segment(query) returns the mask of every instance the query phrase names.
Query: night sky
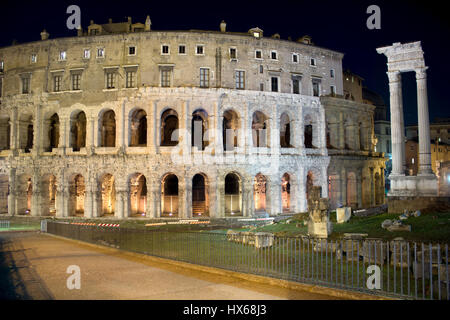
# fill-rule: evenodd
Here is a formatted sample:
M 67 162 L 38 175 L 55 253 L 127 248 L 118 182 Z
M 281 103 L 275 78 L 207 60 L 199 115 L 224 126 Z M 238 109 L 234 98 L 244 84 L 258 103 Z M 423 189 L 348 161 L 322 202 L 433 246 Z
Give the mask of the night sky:
M 113 22 L 126 21 L 126 16 L 131 16 L 134 22 L 144 22 L 147 14 L 151 17 L 153 30 L 186 30 L 190 29 L 219 30 L 219 24 L 222 19 L 227 22 L 227 31 L 242 32 L 257 26 L 264 30 L 265 37 L 278 32 L 283 40 L 291 36 L 293 40 L 306 34 L 311 36 L 315 45 L 344 53 L 343 68 L 348 68 L 365 79 L 364 83 L 368 88 L 381 94 L 386 104 L 389 105 L 389 98 L 386 57 L 376 53 L 376 48 L 398 42 L 422 41 L 422 47 L 425 53 L 425 62 L 428 67 L 428 93 L 431 122 L 436 117 L 450 117 L 450 106 L 447 94 L 450 90 L 450 44 L 450 20 L 442 1 L 424 1 L 420 2 L 406 1 L 327 1 L 275 0 L 269 1 L 229 0 L 189 1 L 154 0 L 138 1 L 133 0 L 111 1 L 18 1 L 2 0 L 0 26 L 1 33 L 0 46 L 9 46 L 14 39 L 20 43 L 39 40 L 42 29 L 46 28 L 52 38 L 76 35 L 76 31 L 67 29 L 66 21 L 69 16 L 66 12 L 66 8 L 73 3 L 81 7 L 82 27 L 86 29 L 91 19 L 100 24 L 107 23 L 109 17 Z M 414 73 L 403 74 L 403 90 L 405 118 L 406 124 L 417 124 L 416 82 Z M 366 21 L 369 16 L 365 11 L 370 4 L 377 4 L 381 10 L 381 30 L 369 30 L 366 26 Z

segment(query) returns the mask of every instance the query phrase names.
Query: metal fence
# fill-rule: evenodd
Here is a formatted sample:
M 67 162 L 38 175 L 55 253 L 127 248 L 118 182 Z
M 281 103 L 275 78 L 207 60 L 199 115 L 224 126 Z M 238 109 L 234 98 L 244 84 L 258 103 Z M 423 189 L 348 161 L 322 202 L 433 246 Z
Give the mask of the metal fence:
M 47 222 L 47 232 L 61 236 L 149 255 L 229 270 L 348 290 L 407 299 L 449 299 L 449 282 L 448 245 L 402 241 L 382 241 L 377 239 L 353 240 L 337 240 L 317 239 L 305 237 L 277 237 L 269 234 L 200 232 L 179 232 L 76 225 L 67 223 Z
M 2 220 L 0 220 L 0 229 L 9 229 L 10 227 L 10 221 Z

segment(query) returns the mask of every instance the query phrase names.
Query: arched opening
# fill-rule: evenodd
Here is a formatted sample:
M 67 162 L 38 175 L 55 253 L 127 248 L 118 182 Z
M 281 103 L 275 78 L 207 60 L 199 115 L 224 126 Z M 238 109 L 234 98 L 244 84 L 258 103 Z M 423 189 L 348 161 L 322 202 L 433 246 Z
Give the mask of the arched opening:
M 146 212 L 147 204 L 147 183 L 146 179 L 144 175 L 140 173 L 136 173 L 131 176 L 129 183 L 130 197 L 130 216 L 145 216 Z
M 280 121 L 280 147 L 283 148 L 288 148 L 292 147 L 291 142 L 290 144 L 291 138 L 291 128 L 289 116 L 285 113 L 284 112 L 281 116 Z
M 317 127 L 316 129 L 317 125 L 314 120 L 313 117 L 309 114 L 305 116 L 304 121 L 304 144 L 305 148 L 315 148 L 316 146 L 317 132 L 316 133 Z
M 173 174 L 168 174 L 163 178 L 161 187 L 162 189 L 162 215 L 171 217 L 174 216 L 178 216 L 178 177 Z
M 32 185 L 32 181 L 31 176 L 25 174 L 21 174 L 18 179 L 16 189 L 17 192 L 16 197 L 16 209 L 18 215 L 29 215 L 31 212 L 31 203 L 33 190 Z
M 52 152 L 53 148 L 58 148 L 60 131 L 60 126 L 59 117 L 56 113 L 52 115 L 48 121 L 48 142 L 44 141 L 44 145 L 48 145 L 47 150 L 48 152 Z
M 164 111 L 161 117 L 161 146 L 176 146 L 178 143 L 178 134 L 179 124 L 178 115 L 176 111 L 172 109 L 167 109 L 169 110 Z
M 51 174 L 47 175 L 44 175 L 41 180 L 41 187 L 40 204 L 41 216 L 54 216 L 56 212 L 55 202 L 56 196 L 56 189 L 57 185 L 55 176 Z
M 269 124 L 268 119 L 265 114 L 259 111 L 253 112 L 252 121 L 252 129 L 253 147 L 269 147 Z
M 84 216 L 84 211 L 85 189 L 86 190 L 84 177 L 80 174 L 77 174 L 70 180 L 69 185 L 69 216 Z
M 330 208 L 335 209 L 333 208 L 337 208 L 340 204 L 339 194 L 340 186 L 340 180 L 338 175 L 334 173 L 329 175 L 328 180 L 328 192 L 330 204 Z
M 70 147 L 76 152 L 81 150 L 79 149 L 86 147 L 86 117 L 85 112 L 81 111 L 77 113 L 74 113 L 71 117 L 70 141 Z
M 259 173 L 255 176 L 254 183 L 254 198 L 255 212 L 264 212 L 266 209 L 266 194 L 267 178 L 263 175 Z
M 240 127 L 239 123 L 239 119 L 237 113 L 232 110 L 228 110 L 224 112 L 223 117 L 222 129 L 223 145 L 224 151 L 232 151 L 236 147 L 238 147 L 238 136 L 239 132 L 238 130 Z
M 0 175 L 0 214 L 7 214 L 8 212 L 8 205 L 9 185 L 9 177 L 6 175 Z
M 19 122 L 18 126 L 19 134 L 18 140 L 19 142 L 19 149 L 23 149 L 25 153 L 30 153 L 32 148 L 33 148 L 33 140 L 34 136 L 33 129 L 33 116 L 28 114 L 29 115 L 25 114 L 26 115 L 21 115 L 19 118 Z
M 133 111 L 130 117 L 130 147 L 143 147 L 147 146 L 147 115 L 145 111 L 141 109 L 138 109 Z
M 0 151 L 5 150 L 9 150 L 10 148 L 11 129 L 9 117 L 4 117 L 6 118 L 0 116 Z
M 225 214 L 233 216 L 238 215 L 242 215 L 241 202 L 241 194 L 242 194 L 240 177 L 234 173 L 228 173 L 225 178 Z
M 196 146 L 199 150 L 203 150 L 208 144 L 207 137 L 205 137 L 205 133 L 208 127 L 208 114 L 203 110 L 197 110 L 192 113 L 191 134 L 192 146 Z
M 116 192 L 115 187 L 115 181 L 114 177 L 110 174 L 106 174 L 100 179 L 101 202 L 101 216 L 109 216 L 114 215 L 115 209 Z
M 101 115 L 99 128 L 100 132 L 100 147 L 115 147 L 116 139 L 116 125 L 115 114 L 113 110 L 108 110 Z
M 209 215 L 208 199 L 207 182 L 206 177 L 202 174 L 196 174 L 192 180 L 192 214 L 195 218 L 195 216 L 204 216 L 208 217 Z
M 290 177 L 288 173 L 285 173 L 282 178 L 281 184 L 281 188 L 282 196 L 281 194 L 282 202 L 282 208 L 283 212 L 291 212 L 291 188 Z
M 351 172 L 350 171 L 347 175 L 347 188 L 346 193 L 347 197 L 346 201 L 347 201 L 346 205 L 356 209 L 358 205 L 357 200 L 357 186 L 356 177 L 355 173 Z

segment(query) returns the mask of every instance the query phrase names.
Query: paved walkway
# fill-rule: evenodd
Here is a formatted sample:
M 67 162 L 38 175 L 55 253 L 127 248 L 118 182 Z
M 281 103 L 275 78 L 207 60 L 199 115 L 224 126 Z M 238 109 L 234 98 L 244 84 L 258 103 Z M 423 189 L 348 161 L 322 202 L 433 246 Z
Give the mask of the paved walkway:
M 57 238 L 35 232 L 16 232 L 14 233 L 0 233 L 0 264 L 3 259 L 3 279 L 0 279 L 0 285 L 7 280 L 10 284 L 9 290 L 15 290 L 9 294 L 22 299 L 124 299 L 178 300 L 180 299 L 193 300 L 205 299 L 209 300 L 222 299 L 226 300 L 243 299 L 267 300 L 288 299 L 337 299 L 330 296 L 281 288 L 273 286 L 233 279 L 223 276 L 195 271 L 168 264 L 162 264 L 149 261 L 145 258 L 133 257 L 101 248 L 96 248 L 71 241 Z M 69 265 L 78 265 L 81 271 L 81 289 L 68 290 L 66 283 L 69 276 L 66 272 Z M 9 278 L 5 280 L 4 270 L 9 270 Z

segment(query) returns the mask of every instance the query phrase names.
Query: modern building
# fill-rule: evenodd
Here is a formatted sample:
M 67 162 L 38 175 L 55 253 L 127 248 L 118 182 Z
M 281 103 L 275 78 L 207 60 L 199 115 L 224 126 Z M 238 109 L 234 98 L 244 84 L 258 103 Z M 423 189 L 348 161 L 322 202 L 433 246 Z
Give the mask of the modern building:
M 439 164 L 450 161 L 450 144 L 439 142 L 439 140 L 431 140 L 431 161 L 432 169 L 435 174 L 438 174 L 438 169 L 443 166 Z M 419 146 L 417 137 L 406 142 L 405 147 L 406 168 L 409 175 L 417 175 L 420 163 L 419 158 Z
M 343 99 L 342 53 L 315 46 L 307 35 L 295 41 L 283 40 L 277 35 L 265 37 L 261 29 L 255 27 L 244 33 L 227 32 L 225 22 L 220 23 L 220 31 L 154 31 L 149 16 L 144 23 L 128 22 L 96 24 L 92 21 L 87 31 L 79 30 L 78 36 L 54 39 L 44 30 L 40 41 L 0 48 L 0 212 L 14 215 L 108 217 L 124 218 L 129 217 L 222 217 L 272 215 L 307 211 L 307 192 L 312 185 L 322 186 L 322 197 L 330 197 L 333 206 L 344 204 L 359 208 L 373 206 L 384 202 L 384 159 L 382 153 L 375 152 L 373 117 L 375 106 Z

